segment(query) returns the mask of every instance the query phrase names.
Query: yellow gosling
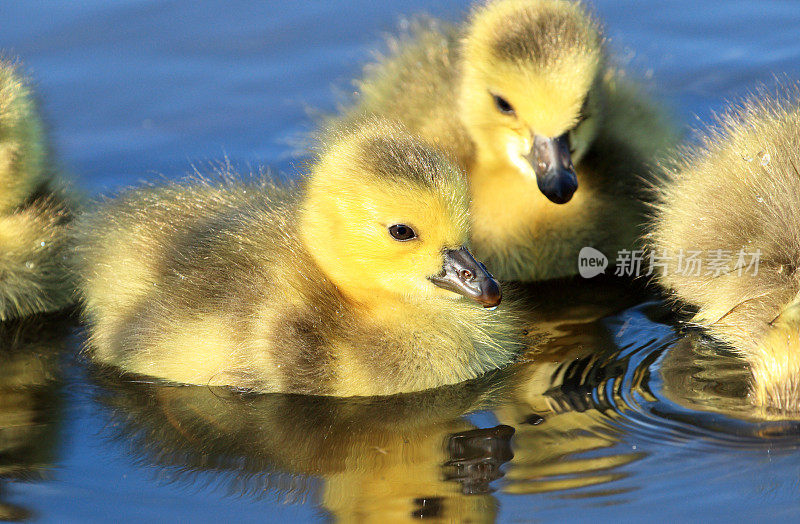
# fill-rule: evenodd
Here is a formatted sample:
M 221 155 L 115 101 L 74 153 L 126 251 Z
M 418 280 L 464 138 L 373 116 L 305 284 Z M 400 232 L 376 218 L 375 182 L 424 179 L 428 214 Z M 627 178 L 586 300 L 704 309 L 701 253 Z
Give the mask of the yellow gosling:
M 800 412 L 800 273 L 800 171 L 800 114 L 796 90 L 792 100 L 782 100 L 764 94 L 721 116 L 718 127 L 710 129 L 697 152 L 683 154 L 674 167 L 669 167 L 653 224 L 651 246 L 653 254 L 667 260 L 658 277 L 663 286 L 673 291 L 676 299 L 697 308 L 694 321 L 719 339 L 732 345 L 750 364 L 752 375 L 752 400 L 766 415 L 797 417 Z M 707 264 L 697 272 L 687 270 L 686 259 L 694 251 Z M 727 260 L 725 269 L 719 272 L 717 266 L 711 259 Z
M 50 162 L 43 129 L 30 89 L 14 64 L 0 59 L 0 321 L 63 308 L 72 301 L 72 289 L 68 281 L 64 260 L 66 245 L 66 224 L 70 217 L 69 205 L 63 188 Z
M 234 386 L 256 390 L 344 396 L 389 394 L 419 390 L 466 380 L 510 362 L 519 346 L 514 318 L 506 304 L 492 311 L 500 302 L 500 286 L 465 247 L 468 236 L 468 196 L 462 172 L 444 156 L 392 125 L 376 121 L 342 134 L 326 146 L 313 165 L 302 189 L 267 180 L 247 183 L 228 180 L 218 184 L 203 181 L 130 191 L 77 223 L 77 267 L 94 358 L 125 370 L 184 383 Z
M 458 28 L 434 21 L 418 22 L 409 37 L 391 41 L 391 53 L 366 68 L 364 78 L 357 83 L 359 97 L 339 121 L 350 122 L 375 115 L 399 121 L 429 142 L 451 151 L 468 176 L 471 190 L 472 243 L 476 254 L 503 280 L 542 280 L 577 275 L 577 256 L 583 246 L 593 246 L 613 258 L 618 250 L 634 248 L 640 235 L 644 212 L 642 189 L 651 162 L 665 146 L 674 143 L 674 132 L 660 111 L 608 60 L 598 22 L 578 3 L 559 0 L 494 0 L 476 7 L 466 24 Z

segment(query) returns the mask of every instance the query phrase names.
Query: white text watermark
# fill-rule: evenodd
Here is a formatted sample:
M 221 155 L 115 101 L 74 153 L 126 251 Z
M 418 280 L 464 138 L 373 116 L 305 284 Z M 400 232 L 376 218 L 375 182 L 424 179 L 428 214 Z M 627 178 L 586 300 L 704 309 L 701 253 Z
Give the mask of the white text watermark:
M 734 274 L 738 276 L 758 274 L 761 253 L 760 249 L 748 250 L 742 248 L 738 250 L 688 250 L 682 249 L 671 252 L 665 249 L 660 251 L 632 250 L 622 250 L 617 253 L 614 270 L 614 276 L 635 277 L 657 273 L 661 275 L 702 276 L 717 277 L 723 275 Z M 583 247 L 578 256 L 578 273 L 585 278 L 592 278 L 605 272 L 609 265 L 608 256 L 593 247 Z

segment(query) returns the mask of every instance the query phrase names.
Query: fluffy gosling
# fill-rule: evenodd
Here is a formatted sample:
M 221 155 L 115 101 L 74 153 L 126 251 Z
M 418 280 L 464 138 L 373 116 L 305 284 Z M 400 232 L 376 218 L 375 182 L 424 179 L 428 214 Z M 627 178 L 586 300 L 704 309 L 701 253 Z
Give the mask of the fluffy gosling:
M 468 236 L 468 196 L 462 172 L 438 152 L 387 123 L 373 122 L 345 133 L 326 145 L 312 167 L 303 190 L 271 181 L 176 184 L 130 191 L 80 219 L 77 228 L 77 271 L 90 332 L 90 349 L 96 359 L 129 371 L 184 383 L 232 386 L 267 392 L 288 392 L 338 396 L 381 395 L 420 390 L 467 380 L 511 361 L 518 347 L 515 323 L 507 307 L 492 311 L 500 302 L 500 285 L 465 247 Z
M 42 125 L 31 91 L 15 64 L 0 59 L 0 321 L 22 317 L 35 313 L 58 310 L 72 303 L 72 291 L 64 261 L 67 240 L 66 227 L 71 215 L 68 199 L 51 163 Z
M 644 218 L 643 183 L 652 161 L 664 147 L 673 143 L 675 134 L 659 109 L 619 70 L 610 65 L 599 25 L 580 3 L 557 0 L 492 0 L 475 8 L 466 24 L 458 28 L 433 21 L 418 24 L 410 37 L 391 42 L 392 52 L 366 68 L 364 78 L 357 82 L 359 97 L 339 121 L 348 122 L 376 115 L 400 122 L 429 142 L 450 150 L 468 175 L 471 193 L 472 244 L 475 252 L 502 280 L 543 280 L 576 275 L 578 254 L 583 246 L 593 246 L 613 257 L 618 250 L 635 247 Z
M 752 401 L 768 415 L 796 417 L 800 411 L 800 243 L 800 113 L 796 93 L 793 100 L 781 100 L 765 95 L 753 99 L 721 116 L 718 127 L 710 129 L 696 153 L 685 152 L 674 167 L 667 170 L 667 181 L 662 189 L 651 236 L 651 250 L 665 262 L 658 276 L 659 282 L 674 293 L 676 300 L 697 307 L 694 321 L 715 337 L 733 346 L 750 364 L 752 375 Z M 725 268 L 705 266 L 691 270 L 687 256 L 698 252 L 707 264 L 711 258 L 724 260 Z

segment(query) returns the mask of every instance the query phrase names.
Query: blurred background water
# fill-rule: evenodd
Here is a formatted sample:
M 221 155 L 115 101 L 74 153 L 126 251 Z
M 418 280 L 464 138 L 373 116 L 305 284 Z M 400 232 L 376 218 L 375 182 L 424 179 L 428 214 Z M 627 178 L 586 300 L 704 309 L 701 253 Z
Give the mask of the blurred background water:
M 540 358 L 476 383 L 393 400 L 353 402 L 274 396 L 262 398 L 206 389 L 115 383 L 74 355 L 83 339 L 71 322 L 52 317 L 3 327 L 0 393 L 0 518 L 61 522 L 158 520 L 265 521 L 339 519 L 378 520 L 390 511 L 408 518 L 528 521 L 800 519 L 800 436 L 795 423 L 758 421 L 745 405 L 746 371 L 740 361 L 694 334 L 675 333 L 674 318 L 633 292 L 581 286 L 556 292 L 556 306 L 540 309 L 534 322 L 553 333 Z M 0 50 L 21 59 L 36 83 L 59 160 L 89 194 L 109 193 L 142 180 L 179 177 L 195 166 L 226 158 L 244 170 L 262 165 L 290 174 L 303 168 L 293 139 L 310 129 L 309 110 L 331 111 L 387 32 L 394 32 L 401 16 L 424 12 L 453 21 L 462 19 L 469 5 L 454 1 L 371 2 L 118 1 L 0 2 Z M 800 78 L 800 5 L 792 1 L 602 1 L 589 2 L 604 21 L 612 49 L 669 105 L 688 131 L 761 83 L 770 86 Z M 535 291 L 542 301 L 552 290 Z

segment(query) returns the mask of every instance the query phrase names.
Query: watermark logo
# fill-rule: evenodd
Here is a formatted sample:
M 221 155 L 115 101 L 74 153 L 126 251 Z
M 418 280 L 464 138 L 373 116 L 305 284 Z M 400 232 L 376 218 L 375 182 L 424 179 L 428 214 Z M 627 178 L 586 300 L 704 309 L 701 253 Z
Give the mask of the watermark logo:
M 608 266 L 608 258 L 600 251 L 592 247 L 582 247 L 579 253 L 578 260 L 578 269 L 581 276 L 588 279 L 603 273 Z
M 657 272 L 662 275 L 671 274 L 685 276 L 709 276 L 716 277 L 732 274 L 739 276 L 748 274 L 754 276 L 758 274 L 761 253 L 760 249 L 750 250 L 743 248 L 737 250 L 724 250 L 720 249 L 707 251 L 682 249 L 671 253 L 667 250 L 648 252 L 641 250 L 622 250 L 617 253 L 614 275 L 619 276 L 636 277 L 644 275 L 652 275 Z M 578 258 L 578 267 L 580 275 L 585 278 L 592 278 L 604 272 L 608 265 L 608 259 L 603 253 L 592 247 L 585 247 L 580 250 Z

